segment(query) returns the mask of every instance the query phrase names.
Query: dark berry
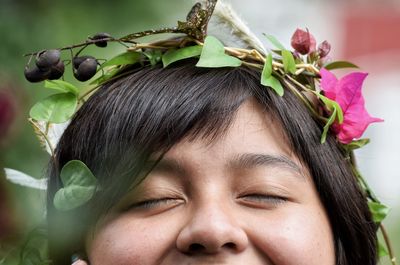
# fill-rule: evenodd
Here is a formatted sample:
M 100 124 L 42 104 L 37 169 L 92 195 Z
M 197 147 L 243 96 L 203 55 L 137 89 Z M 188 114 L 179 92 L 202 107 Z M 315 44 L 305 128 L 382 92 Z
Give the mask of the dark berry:
M 60 60 L 58 63 L 50 68 L 50 74 L 48 78 L 49 80 L 53 80 L 61 78 L 63 76 L 65 68 L 64 62 Z
M 74 68 L 74 71 L 73 71 L 75 78 L 79 80 L 80 81 L 86 81 L 93 77 L 96 74 L 97 68 L 98 63 L 96 59 L 92 58 L 87 58 L 81 62 L 77 68 Z
M 26 67 L 24 71 L 25 78 L 30 82 L 38 82 L 46 80 L 49 76 L 51 71 L 50 69 L 44 71 L 40 69 L 36 66 L 34 66 L 31 68 Z
M 72 60 L 73 67 L 74 69 L 78 69 L 79 65 L 84 61 L 87 59 L 92 59 L 96 60 L 93 56 L 89 56 L 85 55 L 84 56 L 76 57 L 75 56 Z
M 45 51 L 39 55 L 36 61 L 36 66 L 42 70 L 50 69 L 49 68 L 55 65 L 60 61 L 60 57 L 61 55 L 60 50 L 52 49 L 54 50 L 49 50 Z
M 89 39 L 94 40 L 101 40 L 103 41 L 99 41 L 95 42 L 95 45 L 99 47 L 105 47 L 107 46 L 107 42 L 111 37 L 111 35 L 107 33 L 98 33 L 96 34 Z M 103 39 L 105 40 L 102 40 Z

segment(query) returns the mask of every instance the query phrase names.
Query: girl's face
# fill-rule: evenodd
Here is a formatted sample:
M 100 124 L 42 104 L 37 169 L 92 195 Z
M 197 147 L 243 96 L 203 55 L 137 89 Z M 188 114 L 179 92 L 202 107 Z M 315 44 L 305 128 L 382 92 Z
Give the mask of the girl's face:
M 315 189 L 313 181 L 308 171 L 288 147 L 280 127 L 274 123 L 255 101 L 249 100 L 241 106 L 230 128 L 224 135 L 212 142 L 202 139 L 191 141 L 185 140 L 175 145 L 144 181 L 122 200 L 113 213 L 102 222 L 94 233 L 87 241 L 87 252 L 91 265 L 139 265 L 222 264 L 329 265 L 333 265 L 335 261 L 333 238 L 328 218 Z

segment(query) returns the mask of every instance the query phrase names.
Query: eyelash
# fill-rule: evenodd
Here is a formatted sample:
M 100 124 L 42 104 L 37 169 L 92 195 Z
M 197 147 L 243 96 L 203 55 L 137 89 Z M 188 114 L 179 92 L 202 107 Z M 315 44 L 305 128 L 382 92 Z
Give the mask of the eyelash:
M 173 198 L 160 198 L 156 199 L 151 199 L 145 200 L 135 203 L 128 208 L 131 209 L 133 208 L 136 209 L 150 209 L 154 207 L 163 205 L 168 203 L 172 201 L 176 201 L 175 202 L 179 199 Z
M 246 195 L 239 197 L 247 201 L 250 201 L 260 203 L 266 203 L 271 204 L 275 206 L 282 204 L 288 201 L 288 199 L 284 197 L 272 195 L 258 194 L 248 194 L 250 195 Z M 246 198 L 251 198 L 250 200 Z
M 282 197 L 278 196 L 269 195 L 261 194 L 248 194 L 250 195 L 246 195 L 239 197 L 247 201 L 250 201 L 258 203 L 263 203 L 272 204 L 273 206 L 277 206 L 288 201 L 287 198 Z M 179 199 L 173 198 L 157 198 L 159 199 L 154 199 L 144 200 L 133 204 L 128 208 L 131 209 L 141 209 L 146 210 L 151 209 L 155 207 L 160 206 L 167 204 L 171 202 L 175 202 Z M 251 198 L 251 201 L 250 199 L 246 198 Z

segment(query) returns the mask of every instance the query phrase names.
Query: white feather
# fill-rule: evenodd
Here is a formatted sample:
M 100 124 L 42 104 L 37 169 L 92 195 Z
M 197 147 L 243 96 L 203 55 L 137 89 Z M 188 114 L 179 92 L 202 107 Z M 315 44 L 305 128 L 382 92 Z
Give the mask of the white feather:
M 223 1 L 219 0 L 216 5 L 214 12 L 210 20 L 208 30 L 208 34 L 216 37 L 220 40 L 227 46 L 246 48 L 253 48 L 264 54 L 267 53 L 262 43 L 256 36 L 248 27 L 245 23 L 235 12 L 231 6 Z
M 47 179 L 37 179 L 30 176 L 22 172 L 13 169 L 7 168 L 3 169 L 5 170 L 6 179 L 15 184 L 16 184 L 27 187 L 42 190 L 46 190 L 47 188 Z
M 36 121 L 30 120 L 30 121 L 34 127 L 35 130 L 40 142 L 41 142 L 46 151 L 51 155 L 51 150 L 54 150 L 58 143 L 67 126 L 69 125 L 70 121 L 65 122 L 60 124 L 50 123 L 47 129 L 47 135 L 46 133 L 46 129 L 47 123 L 43 121 Z M 44 136 L 45 134 L 48 140 L 49 141 L 47 141 Z

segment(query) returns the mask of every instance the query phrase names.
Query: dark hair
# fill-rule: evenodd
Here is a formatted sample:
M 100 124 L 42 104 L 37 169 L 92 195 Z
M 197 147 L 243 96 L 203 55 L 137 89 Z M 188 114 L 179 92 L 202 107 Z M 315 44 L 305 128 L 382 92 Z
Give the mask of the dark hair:
M 83 247 L 84 239 L 89 230 L 127 191 L 129 187 L 139 182 L 146 163 L 151 155 L 163 153 L 185 137 L 206 137 L 212 141 L 226 130 L 240 105 L 249 98 L 255 98 L 273 118 L 281 124 L 286 134 L 288 143 L 293 151 L 309 169 L 322 202 L 327 212 L 333 232 L 337 265 L 374 265 L 377 261 L 377 251 L 376 226 L 372 220 L 365 197 L 357 183 L 348 160 L 344 155 L 334 135 L 328 135 L 326 143 L 320 144 L 321 126 L 311 115 L 306 107 L 287 88 L 283 97 L 278 96 L 271 89 L 260 85 L 260 71 L 246 67 L 209 69 L 195 67 L 194 60 L 186 60 L 165 68 L 158 66 L 137 67 L 126 75 L 100 87 L 79 110 L 63 135 L 56 150 L 56 159 L 50 163 L 49 175 L 48 209 L 50 256 L 56 265 L 70 264 L 70 255 Z M 103 189 L 90 202 L 74 211 L 60 212 L 55 209 L 52 202 L 55 193 L 62 185 L 59 176 L 60 168 L 69 161 L 75 159 L 81 160 L 93 171 Z

